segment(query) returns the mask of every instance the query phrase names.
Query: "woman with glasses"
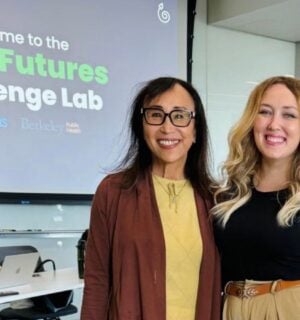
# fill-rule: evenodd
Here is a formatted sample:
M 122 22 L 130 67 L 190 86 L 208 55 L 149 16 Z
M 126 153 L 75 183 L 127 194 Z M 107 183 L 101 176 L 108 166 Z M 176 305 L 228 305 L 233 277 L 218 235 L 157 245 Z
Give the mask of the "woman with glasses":
M 300 79 L 279 76 L 267 79 L 255 87 L 250 96 L 245 110 L 239 122 L 233 127 L 229 139 L 230 152 L 224 167 L 226 175 L 226 182 L 215 194 L 216 206 L 211 210 L 216 219 L 215 228 L 216 239 L 221 255 L 225 298 L 223 320 L 300 320 L 300 172 Z
M 211 196 L 209 189 L 211 179 L 208 169 L 208 132 L 203 108 L 199 95 L 191 85 L 180 79 L 165 77 L 151 80 L 138 93 L 131 107 L 131 143 L 122 165 L 122 170 L 106 177 L 100 184 L 93 201 L 85 262 L 85 284 L 81 320 L 134 320 L 219 320 L 220 312 L 220 292 L 219 261 L 213 238 L 212 227 L 207 215 Z

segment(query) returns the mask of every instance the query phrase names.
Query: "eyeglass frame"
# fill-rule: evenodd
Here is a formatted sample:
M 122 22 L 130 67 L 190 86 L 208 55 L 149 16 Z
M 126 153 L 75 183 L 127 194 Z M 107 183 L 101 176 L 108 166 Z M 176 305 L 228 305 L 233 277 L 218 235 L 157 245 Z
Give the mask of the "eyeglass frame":
M 194 111 L 178 109 L 173 109 L 171 112 L 167 113 L 162 109 L 158 107 L 154 106 L 150 107 L 142 107 L 141 109 L 141 113 L 147 124 L 157 126 L 159 126 L 165 123 L 167 117 L 169 118 L 171 123 L 176 127 L 188 127 L 193 119 L 195 119 L 196 115 L 196 112 Z M 171 119 L 171 114 L 174 112 L 179 112 L 177 111 L 182 111 L 187 112 L 190 116 L 189 122 L 185 125 L 183 126 L 174 124 L 172 118 Z M 143 111 L 146 110 L 156 110 L 162 112 L 164 115 L 164 117 L 161 123 L 159 124 L 148 123 L 146 116 L 146 112 Z

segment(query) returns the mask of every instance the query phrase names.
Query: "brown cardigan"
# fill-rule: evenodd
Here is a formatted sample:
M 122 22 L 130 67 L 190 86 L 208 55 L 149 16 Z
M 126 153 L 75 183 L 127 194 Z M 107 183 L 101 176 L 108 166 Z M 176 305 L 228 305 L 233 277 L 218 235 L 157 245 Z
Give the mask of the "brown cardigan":
M 119 184 L 122 173 L 107 176 L 101 183 L 94 197 L 91 214 L 90 227 L 85 262 L 85 281 L 84 294 L 81 315 L 81 320 L 166 320 L 165 271 L 166 258 L 163 232 L 150 172 L 138 181 L 136 186 L 129 190 L 121 189 Z M 195 192 L 198 215 L 203 244 L 203 254 L 200 273 L 195 320 L 220 320 L 220 279 L 219 260 L 213 237 L 212 228 L 204 203 L 200 196 Z

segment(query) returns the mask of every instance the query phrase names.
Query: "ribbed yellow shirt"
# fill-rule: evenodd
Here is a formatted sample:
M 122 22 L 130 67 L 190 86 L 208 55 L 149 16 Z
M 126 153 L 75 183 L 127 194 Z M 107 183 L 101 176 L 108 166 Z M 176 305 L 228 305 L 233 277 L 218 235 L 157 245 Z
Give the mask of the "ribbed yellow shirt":
M 199 279 L 199 273 L 202 256 L 202 240 L 200 232 L 193 189 L 189 181 L 185 180 L 172 180 L 153 175 L 153 180 L 155 192 L 163 228 L 166 250 L 166 303 L 167 316 L 166 320 L 194 320 L 195 316 L 195 309 Z M 170 192 L 178 196 L 173 199 L 169 195 Z

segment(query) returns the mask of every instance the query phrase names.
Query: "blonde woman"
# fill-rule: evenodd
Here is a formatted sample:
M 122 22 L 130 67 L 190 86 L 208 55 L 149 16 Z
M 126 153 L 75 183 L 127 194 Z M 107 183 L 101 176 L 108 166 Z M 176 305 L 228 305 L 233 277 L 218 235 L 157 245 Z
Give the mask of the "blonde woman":
M 215 192 L 215 205 L 211 212 L 215 219 L 215 234 L 222 261 L 222 273 L 224 288 L 224 303 L 223 320 L 300 320 L 300 163 L 299 143 L 300 139 L 300 80 L 289 77 L 272 77 L 257 85 L 250 96 L 245 110 L 240 120 L 231 131 L 229 138 L 230 153 L 223 167 L 226 183 Z

